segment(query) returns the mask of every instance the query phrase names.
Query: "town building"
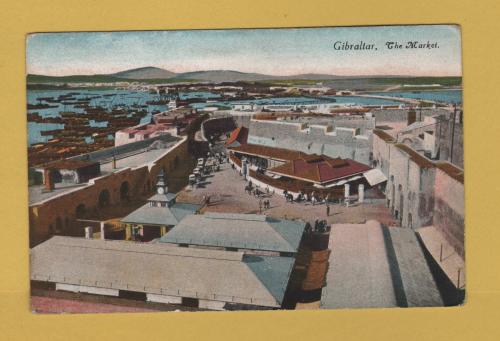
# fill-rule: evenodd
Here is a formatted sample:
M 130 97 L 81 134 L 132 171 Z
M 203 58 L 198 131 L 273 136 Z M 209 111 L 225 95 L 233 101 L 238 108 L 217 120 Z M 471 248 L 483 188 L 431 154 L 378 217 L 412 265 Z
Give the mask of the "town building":
M 156 114 L 152 118 L 151 122 L 120 130 L 115 133 L 115 146 L 119 146 L 125 144 L 133 142 L 140 141 L 165 134 L 169 134 L 175 136 L 181 135 L 189 126 L 200 119 L 201 117 L 195 109 L 187 108 L 173 108 L 171 110 Z
M 382 130 L 375 130 L 373 144 L 373 161 L 375 167 L 380 169 L 388 179 L 385 191 L 388 206 L 395 218 L 399 220 L 400 226 L 416 230 L 430 258 L 434 260 L 436 267 L 448 280 L 451 286 L 456 289 L 457 297 L 463 296 L 463 290 L 465 286 L 464 263 L 465 256 L 464 239 L 464 216 L 465 212 L 464 201 L 464 170 L 447 161 L 432 160 L 403 143 L 398 143 L 397 139 Z

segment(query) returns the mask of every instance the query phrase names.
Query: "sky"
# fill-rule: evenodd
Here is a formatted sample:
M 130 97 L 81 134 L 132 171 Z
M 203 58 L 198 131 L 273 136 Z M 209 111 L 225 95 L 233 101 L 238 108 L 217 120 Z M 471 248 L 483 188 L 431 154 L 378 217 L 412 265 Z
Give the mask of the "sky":
M 289 75 L 310 73 L 351 76 L 357 75 L 461 76 L 461 36 L 459 27 L 452 25 L 422 25 L 416 26 L 342 27 L 332 28 L 268 29 L 200 30 L 105 32 L 41 33 L 29 35 L 27 39 L 27 73 L 58 76 L 80 74 L 107 74 L 134 68 L 150 66 L 163 68 L 177 73 L 204 70 L 230 70 L 261 73 L 271 75 Z M 386 42 L 400 42 L 404 46 L 409 41 L 437 43 L 438 48 L 406 49 L 387 49 Z M 347 51 L 333 49 L 336 41 L 357 44 L 362 41 L 366 44 L 375 44 L 376 50 Z

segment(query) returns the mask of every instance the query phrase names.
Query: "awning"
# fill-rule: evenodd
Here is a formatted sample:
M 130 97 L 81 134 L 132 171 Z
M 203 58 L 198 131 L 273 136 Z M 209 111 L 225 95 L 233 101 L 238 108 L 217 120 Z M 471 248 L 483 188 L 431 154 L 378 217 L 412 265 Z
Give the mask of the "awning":
M 381 170 L 380 170 L 376 168 L 368 171 L 363 174 L 363 175 L 369 184 L 370 186 L 374 186 L 383 182 L 387 181 L 387 177 L 383 174 Z

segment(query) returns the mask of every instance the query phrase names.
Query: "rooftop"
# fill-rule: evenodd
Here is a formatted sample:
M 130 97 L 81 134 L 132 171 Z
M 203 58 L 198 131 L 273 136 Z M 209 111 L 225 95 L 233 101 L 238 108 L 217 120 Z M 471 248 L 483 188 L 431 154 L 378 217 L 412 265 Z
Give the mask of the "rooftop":
M 159 240 L 165 243 L 185 244 L 205 246 L 215 246 L 268 251 L 289 252 L 297 252 L 305 226 L 305 222 L 276 219 L 257 214 L 233 214 L 208 212 L 202 215 L 192 215 L 187 217 Z
M 181 203 L 176 203 L 169 207 L 167 206 L 164 207 L 152 206 L 149 202 L 147 203 L 120 220 L 123 223 L 155 225 L 166 226 L 175 226 L 187 216 L 193 214 L 198 211 L 201 207 L 200 205 Z
M 392 136 L 383 130 L 379 129 L 374 129 L 373 132 L 374 134 L 386 142 L 394 142 L 395 140 Z
M 326 183 L 338 179 L 361 173 L 370 170 L 370 167 L 350 159 L 333 158 L 323 155 L 302 155 L 298 158 L 282 165 L 267 170 L 270 172 L 317 183 Z
M 443 302 L 413 230 L 400 228 L 388 228 L 373 220 L 362 224 L 333 224 L 330 234 L 329 247 L 332 251 L 330 255 L 326 286 L 323 290 L 321 302 L 322 308 L 348 308 L 434 306 L 442 306 Z
M 435 166 L 441 170 L 454 179 L 463 184 L 464 182 L 464 170 L 454 165 L 449 162 L 443 161 L 438 161 L 440 162 L 435 162 Z
M 280 307 L 283 299 L 293 265 L 294 259 L 286 257 L 245 256 L 240 252 L 210 250 L 176 247 L 160 243 L 150 244 L 119 241 L 85 239 L 81 238 L 57 236 L 31 249 L 31 280 L 82 285 L 104 288 L 213 300 L 272 307 Z
M 407 145 L 398 143 L 399 144 L 395 144 L 396 147 L 410 156 L 410 159 L 418 165 L 423 168 L 432 168 L 434 167 L 434 163 L 430 160 Z

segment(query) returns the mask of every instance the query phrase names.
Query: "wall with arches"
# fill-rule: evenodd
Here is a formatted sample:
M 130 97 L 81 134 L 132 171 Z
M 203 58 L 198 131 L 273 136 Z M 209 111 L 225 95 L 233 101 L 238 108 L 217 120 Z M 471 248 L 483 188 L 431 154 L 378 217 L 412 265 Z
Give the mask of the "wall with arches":
M 184 160 L 190 160 L 187 147 L 187 139 L 172 149 L 168 153 L 151 165 L 146 164 L 136 168 L 126 168 L 107 175 L 92 179 L 88 184 L 54 197 L 42 203 L 29 206 L 30 238 L 30 245 L 33 246 L 47 239 L 52 235 L 56 233 L 64 235 L 83 235 L 84 232 L 79 230 L 79 226 L 76 222 L 77 216 L 88 218 L 109 207 L 120 205 L 130 200 L 144 199 L 153 194 L 157 174 L 162 168 L 166 171 L 170 189 L 180 189 L 184 177 L 186 184 L 190 167 L 184 167 Z M 59 226 L 61 231 L 56 231 Z M 128 187 L 125 191 L 123 186 Z

